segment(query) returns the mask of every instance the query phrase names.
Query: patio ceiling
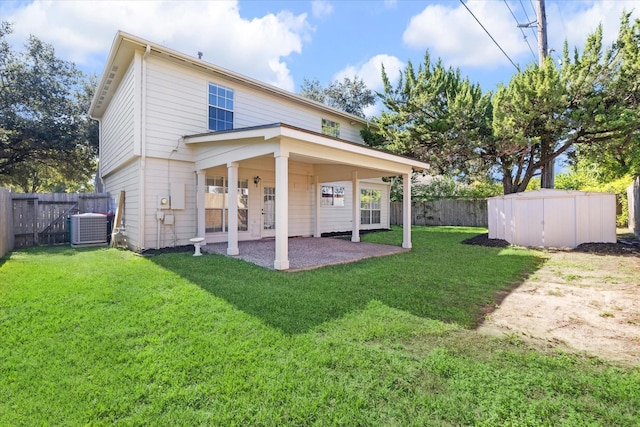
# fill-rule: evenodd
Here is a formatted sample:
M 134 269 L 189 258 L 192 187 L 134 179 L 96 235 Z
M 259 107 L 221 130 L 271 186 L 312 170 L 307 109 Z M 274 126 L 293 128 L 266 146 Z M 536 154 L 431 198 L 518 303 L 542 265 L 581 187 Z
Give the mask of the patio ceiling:
M 285 124 L 278 123 L 263 126 L 188 136 L 184 137 L 185 144 L 196 147 L 196 170 L 200 170 L 268 155 L 286 155 L 292 160 L 314 165 L 314 173 L 321 181 L 326 180 L 334 181 L 351 179 L 353 172 L 357 172 L 360 179 L 373 178 L 406 174 L 414 170 L 423 170 L 428 168 L 428 164 L 412 159 L 362 145 L 345 141 L 297 128 Z

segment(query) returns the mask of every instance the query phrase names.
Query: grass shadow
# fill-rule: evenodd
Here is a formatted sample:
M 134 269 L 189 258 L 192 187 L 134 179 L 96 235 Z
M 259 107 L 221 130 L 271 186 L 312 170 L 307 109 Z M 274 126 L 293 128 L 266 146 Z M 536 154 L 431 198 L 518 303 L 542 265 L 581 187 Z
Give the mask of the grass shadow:
M 375 300 L 418 316 L 454 323 L 470 328 L 475 327 L 484 316 L 486 308 L 495 304 L 537 269 L 543 261 L 540 255 L 523 249 L 511 248 L 491 248 L 465 245 L 460 242 L 477 234 L 483 229 L 463 227 L 413 227 L 413 250 L 404 253 L 307 271 L 288 273 L 268 270 L 240 260 L 218 255 L 208 255 L 197 257 L 182 253 L 157 255 L 149 260 L 176 273 L 241 310 L 261 319 L 264 323 L 290 334 L 303 333 L 325 322 L 339 318 L 350 312 L 364 309 L 370 301 Z M 367 235 L 366 241 L 376 243 L 399 244 L 402 238 L 402 231 L 396 228 L 392 231 Z

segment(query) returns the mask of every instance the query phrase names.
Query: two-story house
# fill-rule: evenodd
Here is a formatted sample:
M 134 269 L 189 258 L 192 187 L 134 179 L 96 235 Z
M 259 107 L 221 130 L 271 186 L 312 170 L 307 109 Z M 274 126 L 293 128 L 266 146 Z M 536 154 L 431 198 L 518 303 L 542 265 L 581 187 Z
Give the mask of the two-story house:
M 123 218 L 129 247 L 134 250 L 189 244 L 189 239 L 198 236 L 209 242 L 227 242 L 227 254 L 238 255 L 238 241 L 274 237 L 276 269 L 288 269 L 288 236 L 320 236 L 325 232 L 351 231 L 352 241 L 358 242 L 360 229 L 389 228 L 389 187 L 381 177 L 403 176 L 405 194 L 409 194 L 410 172 L 427 168 L 425 163 L 367 147 L 361 140 L 360 130 L 367 124 L 365 120 L 123 32 L 118 31 L 90 108 L 90 116 L 100 122 L 99 173 L 106 191 L 115 197 L 124 190 L 125 198 Z M 411 248 L 410 197 L 405 197 L 403 247 Z

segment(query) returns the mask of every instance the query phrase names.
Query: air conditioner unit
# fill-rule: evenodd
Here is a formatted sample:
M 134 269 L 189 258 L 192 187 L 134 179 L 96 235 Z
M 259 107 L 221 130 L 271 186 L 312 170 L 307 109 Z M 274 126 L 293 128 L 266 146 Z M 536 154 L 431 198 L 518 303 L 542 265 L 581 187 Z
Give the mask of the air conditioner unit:
M 86 213 L 84 214 L 71 215 L 71 246 L 80 245 L 105 244 L 107 243 L 107 216 L 102 214 Z

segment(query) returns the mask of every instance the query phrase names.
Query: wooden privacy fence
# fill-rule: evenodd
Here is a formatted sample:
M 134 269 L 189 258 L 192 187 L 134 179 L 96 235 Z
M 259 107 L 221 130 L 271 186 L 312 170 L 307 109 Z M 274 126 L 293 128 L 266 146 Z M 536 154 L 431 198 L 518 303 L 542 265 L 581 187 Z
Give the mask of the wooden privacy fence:
M 13 231 L 16 248 L 38 245 L 49 245 L 69 242 L 69 233 L 67 220 L 71 215 L 79 213 L 107 213 L 110 208 L 110 199 L 107 193 L 56 193 L 48 194 L 26 193 L 12 193 L 13 215 Z
M 8 189 L 0 187 L 0 257 L 2 257 L 13 249 L 14 245 L 13 224 L 13 213 L 11 193 Z
M 488 227 L 488 220 L 487 201 L 483 199 L 479 200 L 442 199 L 433 201 L 415 202 L 412 203 L 412 225 L 421 225 L 462 226 L 475 226 Z M 390 221 L 392 225 L 402 225 L 403 221 L 402 216 L 402 202 L 391 202 Z

